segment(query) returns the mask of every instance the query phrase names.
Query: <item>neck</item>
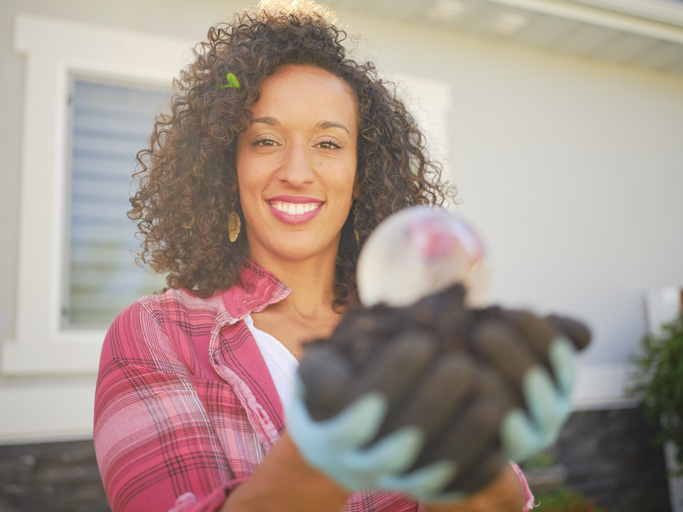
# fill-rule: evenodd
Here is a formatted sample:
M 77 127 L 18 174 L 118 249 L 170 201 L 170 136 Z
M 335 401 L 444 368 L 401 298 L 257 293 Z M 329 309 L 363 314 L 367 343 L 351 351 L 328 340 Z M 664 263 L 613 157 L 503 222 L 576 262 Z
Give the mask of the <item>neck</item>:
M 324 256 L 297 261 L 275 259 L 268 255 L 251 253 L 251 257 L 258 264 L 272 273 L 293 292 L 278 304 L 279 308 L 285 308 L 304 317 L 313 318 L 322 313 L 330 311 L 334 297 L 334 286 L 336 275 L 336 252 L 333 257 Z

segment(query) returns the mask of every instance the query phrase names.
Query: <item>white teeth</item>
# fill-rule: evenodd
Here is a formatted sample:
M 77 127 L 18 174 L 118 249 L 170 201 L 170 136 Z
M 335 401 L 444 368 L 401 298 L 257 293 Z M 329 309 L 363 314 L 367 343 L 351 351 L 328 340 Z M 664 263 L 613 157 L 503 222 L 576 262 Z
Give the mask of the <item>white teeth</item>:
M 318 207 L 321 203 L 307 203 L 303 204 L 299 203 L 295 204 L 294 203 L 276 202 L 272 202 L 271 205 L 277 210 L 287 214 L 295 216 L 300 215 L 311 212 Z

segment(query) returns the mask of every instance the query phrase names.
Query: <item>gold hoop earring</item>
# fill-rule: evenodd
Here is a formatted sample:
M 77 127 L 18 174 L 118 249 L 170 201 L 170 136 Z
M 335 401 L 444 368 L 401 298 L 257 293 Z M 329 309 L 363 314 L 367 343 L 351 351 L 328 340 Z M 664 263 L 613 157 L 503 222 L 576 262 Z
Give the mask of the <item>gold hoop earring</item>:
M 228 229 L 229 239 L 231 243 L 234 243 L 238 237 L 240 233 L 241 227 L 241 220 L 239 214 L 235 210 L 235 199 L 233 199 L 231 207 L 231 211 L 229 215 L 228 224 Z
M 356 227 L 355 228 L 356 219 L 358 218 L 359 212 L 359 205 L 358 201 L 356 201 L 354 209 L 354 233 L 357 246 L 360 246 L 359 233 Z

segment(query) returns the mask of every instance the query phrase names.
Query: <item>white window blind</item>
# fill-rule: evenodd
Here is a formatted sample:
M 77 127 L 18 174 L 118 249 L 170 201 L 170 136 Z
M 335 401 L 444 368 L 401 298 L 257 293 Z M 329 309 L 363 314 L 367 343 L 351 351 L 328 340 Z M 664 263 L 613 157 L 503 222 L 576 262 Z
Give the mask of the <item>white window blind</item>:
M 137 266 L 131 253 L 139 249 L 139 242 L 135 237 L 136 225 L 125 216 L 130 207 L 129 197 L 134 190 L 132 176 L 136 168 L 135 155 L 144 147 L 151 132 L 155 116 L 168 102 L 169 94 L 167 90 L 108 83 L 99 83 L 91 79 L 72 76 L 70 100 L 71 113 L 70 196 L 68 219 L 68 251 L 64 300 L 62 319 L 64 328 L 91 328 L 107 327 L 117 314 L 141 296 L 159 291 L 165 286 L 165 276 L 153 275 Z

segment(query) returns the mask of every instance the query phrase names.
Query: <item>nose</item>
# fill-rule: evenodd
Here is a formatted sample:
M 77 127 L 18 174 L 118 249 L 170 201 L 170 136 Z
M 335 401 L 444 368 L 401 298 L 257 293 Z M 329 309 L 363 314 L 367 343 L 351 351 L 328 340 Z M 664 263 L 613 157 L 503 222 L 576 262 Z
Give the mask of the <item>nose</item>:
M 278 173 L 278 179 L 295 187 L 299 187 L 310 183 L 314 180 L 315 174 L 313 168 L 312 156 L 304 143 L 297 143 L 289 145 L 284 155 L 283 161 Z

